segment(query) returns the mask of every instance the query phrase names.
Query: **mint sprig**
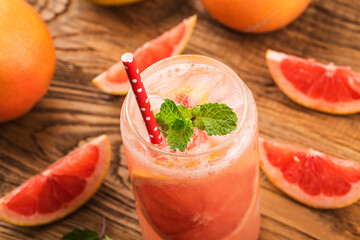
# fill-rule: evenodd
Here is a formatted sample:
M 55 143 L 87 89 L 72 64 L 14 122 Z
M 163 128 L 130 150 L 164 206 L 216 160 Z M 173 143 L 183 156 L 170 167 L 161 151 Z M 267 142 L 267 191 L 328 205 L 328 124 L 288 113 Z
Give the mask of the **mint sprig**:
M 71 232 L 68 233 L 61 238 L 61 240 L 101 240 L 111 240 L 107 235 L 100 237 L 98 233 L 95 231 L 86 228 L 84 229 L 75 229 Z
M 85 228 L 86 229 L 75 229 L 72 231 L 64 235 L 61 239 L 62 240 L 111 240 L 106 234 L 105 236 L 106 224 L 105 217 L 103 220 L 102 232 L 101 230 L 100 236 L 96 231 Z
M 185 119 L 173 100 L 165 99 L 163 104 L 161 105 L 160 110 L 161 118 L 164 123 L 169 126 L 171 126 L 174 122 L 175 120 L 180 119 Z
M 180 111 L 174 101 L 167 99 L 165 99 L 163 104 L 161 105 L 160 110 L 155 116 L 155 119 L 161 131 L 165 137 L 167 136 L 169 128 L 173 125 L 176 120 L 185 120 L 185 119 Z
M 192 137 L 194 133 L 194 127 L 191 120 L 187 119 L 181 120 L 183 119 L 177 119 L 172 126 L 169 127 L 166 138 L 171 150 L 176 150 L 176 148 L 183 152 L 186 148 Z
M 216 135 L 225 135 L 230 133 L 236 129 L 238 118 L 231 108 L 224 104 L 214 103 L 209 103 L 198 105 L 191 109 L 187 108 L 183 105 L 178 105 L 173 101 L 169 99 L 165 99 L 163 104 L 161 105 L 160 110 L 155 116 L 156 121 L 162 134 L 166 137 L 170 149 L 175 151 L 178 149 L 183 152 L 186 148 L 194 133 L 194 127 L 196 127 L 200 130 L 206 130 L 209 136 Z
M 206 130 L 209 136 L 216 135 L 225 135 L 236 129 L 237 124 L 236 123 L 238 119 L 236 115 L 231 108 L 224 104 L 212 103 L 205 103 L 207 104 L 199 105 L 194 107 L 191 112 L 194 118 L 195 118 L 193 122 L 195 127 L 196 127 L 200 130 Z
M 178 110 L 180 111 L 184 118 L 188 118 L 189 119 L 193 117 L 191 109 L 186 108 L 182 103 L 181 105 L 177 105 Z
M 86 228 L 84 229 L 74 229 L 72 232 L 68 233 L 61 238 L 61 240 L 76 240 L 80 239 L 85 240 L 98 240 L 99 238 L 99 234 L 95 231 Z

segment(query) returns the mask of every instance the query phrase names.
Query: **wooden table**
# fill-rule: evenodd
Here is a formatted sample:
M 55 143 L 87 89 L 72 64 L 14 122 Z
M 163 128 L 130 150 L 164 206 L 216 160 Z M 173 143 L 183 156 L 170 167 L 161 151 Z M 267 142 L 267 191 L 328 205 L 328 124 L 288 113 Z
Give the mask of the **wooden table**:
M 106 8 L 91 4 L 84 0 L 29 0 L 46 21 L 54 39 L 57 56 L 57 67 L 49 92 L 28 114 L 16 120 L 0 125 L 0 192 L 2 196 L 21 183 L 76 147 L 80 143 L 101 134 L 108 134 L 112 147 L 112 164 L 103 184 L 92 199 L 79 210 L 62 220 L 46 226 L 31 228 L 15 227 L 0 220 L 0 239 L 33 239 L 46 240 L 57 239 L 74 228 L 90 228 L 100 231 L 103 216 L 107 217 L 107 234 L 114 239 L 141 239 L 141 235 L 120 135 L 119 114 L 124 97 L 110 96 L 101 92 L 91 84 L 91 79 L 120 59 L 121 54 L 134 49 L 178 23 L 184 18 L 193 14 L 198 14 L 198 23 L 191 39 L 183 53 L 205 55 L 218 59 L 233 68 L 241 77 L 252 91 L 257 102 L 261 136 L 319 150 L 338 157 L 360 161 L 360 114 L 345 116 L 333 116 L 309 110 L 294 103 L 281 92 L 270 77 L 265 61 L 265 51 L 269 48 L 307 57 L 315 57 L 320 61 L 352 66 L 355 71 L 360 72 L 360 2 L 350 0 L 314 0 L 304 14 L 286 28 L 269 34 L 250 35 L 236 32 L 222 26 L 212 19 L 199 0 L 148 0 L 129 6 Z M 260 239 L 322 239 L 331 240 L 360 239 L 360 202 L 339 210 L 319 210 L 308 208 L 290 199 L 274 187 L 262 173 L 261 178 L 261 207 L 262 219 Z

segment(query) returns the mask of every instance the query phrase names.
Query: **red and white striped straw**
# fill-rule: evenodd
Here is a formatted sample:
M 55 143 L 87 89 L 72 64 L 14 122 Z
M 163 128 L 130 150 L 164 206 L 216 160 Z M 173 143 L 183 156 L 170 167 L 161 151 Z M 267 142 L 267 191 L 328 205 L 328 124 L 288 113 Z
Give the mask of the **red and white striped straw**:
M 153 113 L 151 107 L 147 94 L 140 76 L 139 70 L 136 64 L 132 53 L 126 53 L 121 56 L 122 63 L 123 63 L 131 85 L 141 113 L 147 129 L 152 144 L 158 144 L 162 142 L 162 138 L 157 124 Z

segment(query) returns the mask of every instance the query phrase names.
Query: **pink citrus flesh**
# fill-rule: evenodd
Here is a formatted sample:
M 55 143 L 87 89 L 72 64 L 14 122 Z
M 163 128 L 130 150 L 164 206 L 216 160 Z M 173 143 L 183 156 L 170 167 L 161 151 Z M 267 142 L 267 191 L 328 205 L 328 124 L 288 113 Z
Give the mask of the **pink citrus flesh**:
M 156 38 L 146 43 L 134 51 L 134 56 L 140 72 L 141 72 L 154 63 L 165 58 L 179 54 L 182 52 L 191 36 L 196 23 L 197 16 L 195 15 L 186 19 L 177 25 Z M 123 65 L 121 61 L 113 65 L 106 71 L 95 77 L 92 82 L 97 87 L 104 92 L 115 95 L 125 95 L 131 87 Z
M 312 109 L 328 113 L 337 114 L 348 114 L 360 112 L 360 76 L 357 72 L 352 71 L 350 67 L 341 66 L 337 66 L 331 63 L 327 65 L 318 62 L 314 59 L 306 59 L 271 50 L 267 50 L 266 57 L 269 70 L 274 80 L 280 89 L 291 99 L 299 104 Z
M 173 239 L 177 240 L 188 239 L 206 239 L 211 240 L 224 239 L 233 233 L 237 228 L 241 219 L 245 219 L 249 210 L 253 208 L 254 198 L 243 196 L 256 196 L 254 183 L 250 183 L 246 186 L 241 186 L 233 182 L 236 177 L 231 174 L 221 177 L 221 179 L 210 179 L 207 181 L 202 181 L 184 184 L 180 184 L 161 176 L 147 176 L 143 174 L 132 174 L 132 184 L 135 196 L 144 216 L 152 228 L 161 236 L 165 239 Z M 254 179 L 257 172 L 249 172 Z M 223 192 L 231 193 L 224 196 Z M 217 181 L 221 181 L 220 185 Z
M 77 209 L 93 196 L 101 184 L 109 167 L 110 159 L 110 146 L 107 137 L 104 135 L 97 138 L 64 157 L 40 173 L 36 175 L 0 199 L 0 218 L 12 224 L 23 226 L 34 226 L 49 223 L 64 217 Z
M 338 208 L 347 206 L 357 201 L 360 197 L 360 164 L 354 161 L 341 159 L 311 149 L 307 149 L 260 138 L 260 165 L 262 169 L 273 184 L 289 196 L 302 203 L 311 207 L 318 208 Z

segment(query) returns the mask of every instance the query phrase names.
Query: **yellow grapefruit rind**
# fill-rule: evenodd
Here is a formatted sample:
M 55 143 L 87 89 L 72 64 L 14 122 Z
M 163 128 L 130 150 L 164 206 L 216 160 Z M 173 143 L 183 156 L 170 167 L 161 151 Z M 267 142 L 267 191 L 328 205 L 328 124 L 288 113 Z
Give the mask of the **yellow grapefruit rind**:
M 113 95 L 126 95 L 129 89 L 130 89 L 130 85 L 128 82 L 124 83 L 113 83 L 109 81 L 106 80 L 107 71 L 105 71 L 93 79 L 92 82 L 97 88 L 103 92 Z M 174 49 L 174 50 L 170 56 L 178 55 L 183 51 L 187 44 L 191 36 L 196 24 L 197 18 L 196 14 L 184 20 L 183 21 L 187 27 L 186 28 L 186 32 L 181 42 Z M 145 48 L 149 42 L 148 42 L 147 42 L 138 49 Z M 171 29 L 162 34 L 162 35 L 158 36 L 158 38 L 170 31 L 171 31 Z
M 13 191 L 7 195 L 0 199 L 0 219 L 17 226 L 37 226 L 47 224 L 56 221 L 65 217 L 75 211 L 86 203 L 96 193 L 104 179 L 108 170 L 111 160 L 111 148 L 110 144 L 106 135 L 101 135 L 95 139 L 85 145 L 92 144 L 98 147 L 99 151 L 99 160 L 94 172 L 91 177 L 88 178 L 86 186 L 82 193 L 71 202 L 67 205 L 59 210 L 63 212 L 59 215 L 58 211 L 50 214 L 39 214 L 37 213 L 29 217 L 23 216 L 12 211 L 8 209 L 5 205 L 4 201 L 9 195 L 14 195 Z M 89 183 L 93 183 L 92 185 Z
M 270 141 L 259 137 L 260 163 L 261 168 L 268 178 L 277 188 L 290 197 L 305 205 L 313 208 L 324 209 L 331 209 L 342 208 L 350 205 L 356 202 L 360 199 L 360 181 L 355 183 L 351 183 L 351 189 L 349 193 L 344 196 L 328 197 L 321 194 L 317 196 L 312 196 L 304 192 L 297 184 L 293 184 L 286 181 L 283 176 L 281 171 L 270 163 L 266 155 L 266 152 L 263 145 L 265 141 Z M 354 164 L 354 162 L 349 160 L 338 159 L 333 157 L 335 165 L 348 164 Z M 323 153 L 310 149 L 311 153 L 314 154 L 325 155 Z M 293 148 L 297 148 L 300 150 L 305 150 L 307 149 L 299 148 L 294 146 L 288 145 Z M 277 144 L 285 145 L 282 143 L 277 143 L 273 141 L 276 145 Z
M 332 103 L 321 100 L 314 99 L 304 94 L 293 86 L 285 77 L 281 71 L 280 64 L 282 60 L 288 57 L 288 55 L 268 49 L 266 53 L 266 59 L 269 71 L 273 79 L 282 92 L 292 100 L 297 103 L 305 107 L 315 110 L 327 113 L 340 115 L 351 114 L 355 113 L 360 112 L 360 100 L 357 100 L 349 102 L 344 102 Z

